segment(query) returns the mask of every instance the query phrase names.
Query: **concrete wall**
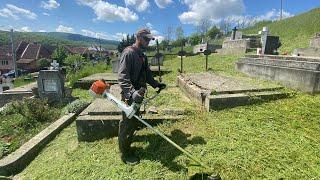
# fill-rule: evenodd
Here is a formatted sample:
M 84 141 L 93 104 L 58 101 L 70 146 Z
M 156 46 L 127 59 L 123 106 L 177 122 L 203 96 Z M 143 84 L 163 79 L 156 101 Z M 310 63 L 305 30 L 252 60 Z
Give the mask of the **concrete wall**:
M 241 60 L 236 63 L 236 68 L 240 71 L 245 73 L 250 76 L 256 77 L 260 77 L 266 79 L 279 82 L 285 86 L 300 90 L 304 92 L 315 93 L 320 91 L 319 80 L 320 82 L 320 71 L 316 70 L 301 69 L 292 67 L 284 67 L 272 65 L 263 64 L 255 63 L 249 63 Z

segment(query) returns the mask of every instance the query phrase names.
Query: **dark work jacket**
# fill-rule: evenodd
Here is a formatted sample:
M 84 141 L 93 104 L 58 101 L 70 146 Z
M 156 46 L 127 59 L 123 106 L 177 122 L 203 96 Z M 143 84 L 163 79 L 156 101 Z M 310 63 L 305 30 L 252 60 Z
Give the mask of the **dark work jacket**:
M 131 96 L 134 91 L 138 90 L 142 87 L 146 87 L 146 83 L 150 84 L 155 89 L 158 85 L 158 81 L 154 80 L 152 73 L 148 64 L 147 58 L 139 48 L 133 45 L 126 48 L 122 53 L 120 59 L 119 67 L 118 72 L 118 81 L 122 90 L 121 94 L 122 94 L 124 99 L 130 99 Z

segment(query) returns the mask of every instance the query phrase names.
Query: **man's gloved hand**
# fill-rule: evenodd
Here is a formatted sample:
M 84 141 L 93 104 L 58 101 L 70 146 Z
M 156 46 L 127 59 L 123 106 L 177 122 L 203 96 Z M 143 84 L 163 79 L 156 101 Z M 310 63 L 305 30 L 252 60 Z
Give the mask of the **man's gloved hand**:
M 166 88 L 166 84 L 163 83 L 159 83 L 157 87 L 161 90 L 165 89 Z
M 137 91 L 135 91 L 132 95 L 132 97 L 133 101 L 139 104 L 141 104 L 144 98 L 144 96 L 146 89 L 143 87 L 141 88 Z

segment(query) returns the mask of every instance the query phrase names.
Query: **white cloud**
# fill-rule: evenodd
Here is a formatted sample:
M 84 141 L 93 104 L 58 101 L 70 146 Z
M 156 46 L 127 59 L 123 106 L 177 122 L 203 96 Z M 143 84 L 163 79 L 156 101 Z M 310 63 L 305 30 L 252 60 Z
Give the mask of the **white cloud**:
M 22 27 L 19 31 L 24 32 L 29 32 L 33 31 L 29 28 L 31 27 L 24 26 L 26 27 Z
M 149 1 L 147 0 L 125 0 L 126 7 L 127 6 L 131 6 L 135 8 L 138 12 L 142 12 L 146 10 L 150 5 Z
M 31 20 L 37 19 L 37 15 L 29 10 L 21 8 L 11 4 L 6 4 L 6 8 L 1 9 L 0 12 L 0 16 L 8 18 L 13 18 L 11 19 L 17 20 L 21 18 L 20 16 L 22 16 L 29 19 L 33 19 Z
M 51 10 L 59 7 L 61 5 L 55 0 L 48 0 L 47 2 L 43 1 L 41 1 L 41 7 L 48 10 Z
M 41 30 L 43 29 L 39 30 L 39 32 L 48 32 L 45 30 Z
M 164 8 L 170 4 L 174 2 L 171 0 L 155 0 L 156 5 L 160 8 Z
M 72 27 L 62 26 L 64 25 L 59 25 L 56 29 L 57 32 L 74 33 L 74 29 Z
M 112 38 L 108 35 L 102 32 L 95 32 L 90 30 L 82 29 L 81 31 L 84 36 L 87 36 L 95 38 L 107 39 L 107 40 Z
M 147 24 L 146 22 L 146 26 L 150 29 L 154 27 L 153 26 L 152 24 L 148 22 Z
M 191 24 L 196 25 L 204 19 L 210 20 L 212 22 L 216 22 L 226 17 L 233 15 L 239 15 L 243 13 L 245 8 L 244 4 L 242 0 L 184 0 L 183 3 L 187 5 L 189 9 L 190 10 L 179 15 L 180 22 L 184 24 Z
M 96 20 L 104 21 L 109 22 L 119 21 L 130 22 L 136 21 L 139 19 L 137 14 L 133 12 L 129 9 L 124 7 L 118 6 L 115 4 L 111 4 L 107 2 L 100 0 L 77 0 L 78 4 L 83 5 L 85 5 L 91 7 L 94 11 L 96 15 Z
M 269 11 L 263 15 L 259 15 L 261 16 L 255 17 L 256 22 L 257 21 L 270 20 L 272 21 L 281 19 L 280 18 L 280 16 L 281 12 L 279 10 L 273 9 L 270 11 Z M 294 15 L 290 13 L 284 10 L 283 9 L 282 17 L 283 19 L 288 18 L 293 16 Z
M 236 26 L 239 28 L 244 28 L 249 26 L 253 26 L 256 23 L 262 21 L 275 21 L 280 19 L 280 11 L 273 9 L 264 14 L 257 16 L 252 16 L 248 15 L 242 16 L 229 16 L 222 20 L 228 23 L 232 26 Z M 283 19 L 288 18 L 293 16 L 294 15 L 284 10 L 283 11 Z
M 113 34 L 113 38 L 116 40 L 120 40 L 119 41 L 126 38 L 127 37 L 127 33 L 123 33 L 119 32 L 114 35 Z
M 43 12 L 43 15 L 48 16 L 50 16 L 50 14 L 45 12 Z
M 153 37 L 155 37 L 155 40 L 154 41 L 150 41 L 150 45 L 149 43 L 150 46 L 156 45 L 156 41 L 157 39 L 160 44 L 165 38 L 163 37 L 165 36 L 158 35 Z
M 107 40 L 115 40 L 119 41 L 122 40 L 122 39 L 127 37 L 127 34 L 123 33 L 117 33 L 113 35 L 108 34 L 103 32 L 97 32 L 89 30 L 83 29 L 82 30 L 81 29 L 82 35 L 91 37 L 95 38 L 99 38 Z

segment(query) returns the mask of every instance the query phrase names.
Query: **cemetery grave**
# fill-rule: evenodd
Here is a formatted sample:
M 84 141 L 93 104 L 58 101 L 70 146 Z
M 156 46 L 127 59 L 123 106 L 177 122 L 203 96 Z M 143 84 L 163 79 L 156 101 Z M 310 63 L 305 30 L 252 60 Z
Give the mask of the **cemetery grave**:
M 96 99 L 77 117 L 76 122 L 78 138 L 79 141 L 93 141 L 105 138 L 109 138 L 117 136 L 119 124 L 119 120 L 123 117 L 122 116 L 121 110 L 111 103 L 104 99 Z M 161 123 L 165 121 L 175 121 L 182 118 L 183 113 L 184 114 L 183 110 L 174 108 L 157 108 L 153 106 L 145 109 L 142 106 L 142 109 L 143 119 L 153 125 Z M 83 79 L 96 80 L 104 78 L 108 82 L 112 83 L 111 79 L 105 77 L 111 77 L 104 74 L 96 74 Z M 116 83 L 111 86 L 111 93 L 120 99 L 120 86 Z
M 287 56 L 266 55 L 246 55 L 242 58 L 236 63 L 238 70 L 245 73 L 250 76 L 254 77 L 258 77 L 269 80 L 279 82 L 285 86 L 306 92 L 311 93 L 316 93 L 320 91 L 320 86 L 319 82 L 320 72 L 319 70 L 320 66 L 320 58 L 314 57 Z
M 249 52 L 255 52 L 255 51 L 260 54 L 277 54 L 277 50 L 281 45 L 279 38 L 279 36 L 273 36 L 269 34 L 269 31 L 267 27 L 265 27 L 258 33 L 260 34 L 250 35 L 245 35 L 241 32 L 235 27 L 232 31 L 231 37 L 226 39 L 223 43 L 222 48 L 223 49 L 218 49 L 217 52 L 221 54 L 243 54 Z
M 195 73 L 191 74 L 180 74 L 177 78 L 177 84 L 189 97 L 193 99 L 201 105 L 203 105 L 207 111 L 227 108 L 253 103 L 258 100 L 271 100 L 283 98 L 287 96 L 287 94 L 278 90 L 282 90 L 282 87 L 278 86 L 271 87 L 269 86 L 258 85 L 253 82 L 250 82 L 250 80 L 241 78 L 231 77 L 224 76 L 211 73 Z

